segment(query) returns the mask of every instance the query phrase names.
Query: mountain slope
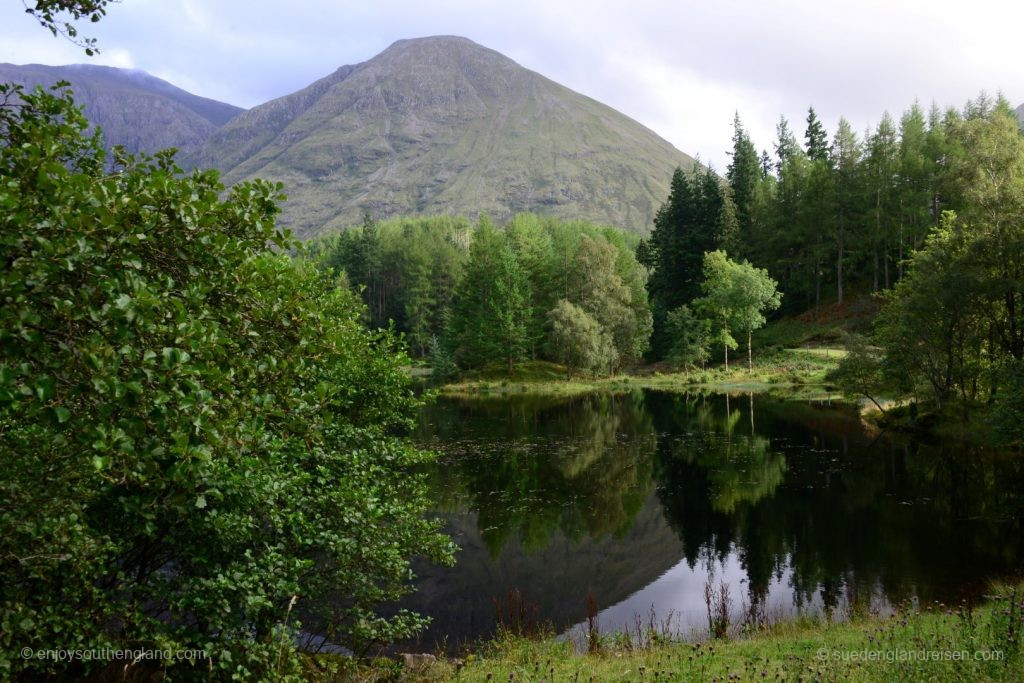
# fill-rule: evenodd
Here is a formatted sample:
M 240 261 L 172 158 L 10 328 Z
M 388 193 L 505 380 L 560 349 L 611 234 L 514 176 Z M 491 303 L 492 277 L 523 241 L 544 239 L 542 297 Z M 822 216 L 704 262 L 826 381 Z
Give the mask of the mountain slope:
M 69 81 L 77 103 L 81 105 L 87 118 L 102 129 L 107 146 L 120 145 L 133 152 L 154 152 L 169 147 L 176 147 L 187 153 L 201 146 L 215 130 L 243 110 L 232 105 L 194 95 L 167 82 L 140 71 L 82 64 L 58 66 L 0 64 L 0 82 L 14 82 L 30 87 L 37 85 L 48 87 L 61 80 Z
M 228 183 L 255 177 L 283 181 L 288 198 L 281 221 L 303 237 L 357 223 L 366 210 L 377 218 L 410 213 L 487 213 L 499 220 L 517 212 L 526 211 L 611 224 L 639 231 L 647 230 L 658 207 L 666 197 L 673 168 L 690 166 L 693 160 L 643 126 L 616 111 L 522 67 L 498 53 L 461 37 L 437 37 L 399 41 L 368 62 L 344 67 L 304 89 L 242 113 L 216 132 L 191 160 L 195 165 L 221 168 Z

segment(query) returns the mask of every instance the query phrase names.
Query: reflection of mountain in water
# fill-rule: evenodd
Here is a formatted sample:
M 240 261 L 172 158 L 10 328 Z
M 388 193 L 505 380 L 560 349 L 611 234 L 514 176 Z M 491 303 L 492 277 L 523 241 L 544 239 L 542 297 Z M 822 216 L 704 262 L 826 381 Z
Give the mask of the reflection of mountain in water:
M 678 562 L 682 554 L 681 544 L 665 520 L 656 497 L 649 494 L 626 533 L 616 536 L 606 535 L 573 540 L 560 530 L 553 532 L 546 545 L 527 550 L 519 539 L 510 540 L 494 558 L 477 527 L 477 517 L 471 513 L 452 515 L 448 528 L 461 549 L 456 568 L 419 567 L 416 593 L 403 605 L 433 617 L 433 623 L 421 639 L 425 647 L 447 640 L 450 645 L 474 640 L 492 633 L 496 623 L 495 598 L 505 601 L 510 590 L 519 590 L 527 604 L 536 605 L 539 618 L 561 628 L 586 618 L 586 596 L 591 592 L 600 608 L 620 602 L 641 587 L 649 584 Z
M 446 638 L 450 644 L 488 635 L 495 625 L 494 600 L 517 588 L 527 603 L 537 605 L 539 619 L 560 626 L 585 619 L 587 591 L 618 615 L 647 612 L 653 595 L 658 612 L 693 609 L 692 586 L 715 566 L 728 566 L 735 600 L 766 605 L 784 598 L 792 606 L 835 606 L 852 594 L 882 596 L 893 602 L 912 597 L 950 601 L 980 593 L 990 579 L 1018 576 L 1024 559 L 1024 458 L 956 445 L 947 446 L 868 436 L 853 410 L 760 397 L 637 392 L 555 400 L 442 401 L 424 413 L 418 440 L 443 454 L 430 476 L 437 503 L 462 550 L 455 569 L 420 568 L 419 592 L 404 604 L 435 619 L 424 646 Z

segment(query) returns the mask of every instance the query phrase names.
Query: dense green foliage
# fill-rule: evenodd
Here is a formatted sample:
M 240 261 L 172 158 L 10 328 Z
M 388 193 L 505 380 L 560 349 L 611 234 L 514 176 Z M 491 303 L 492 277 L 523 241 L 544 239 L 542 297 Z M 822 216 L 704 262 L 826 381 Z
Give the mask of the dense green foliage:
M 957 198 L 958 212 L 944 211 L 938 226 L 930 230 L 920 246 L 900 269 L 904 275 L 888 293 L 876 330 L 876 342 L 885 351 L 876 368 L 867 362 L 864 353 L 852 354 L 838 378 L 857 378 L 855 390 L 861 393 L 884 392 L 932 402 L 939 409 L 954 399 L 965 413 L 982 401 L 992 404 L 998 433 L 1004 441 L 1020 441 L 1020 432 L 1009 426 L 1021 419 L 1017 369 L 1024 356 L 1024 140 L 1016 118 L 1005 102 L 993 102 L 982 98 L 970 104 L 961 115 L 948 117 L 941 136 L 949 155 L 944 159 L 941 186 L 946 196 Z M 914 117 L 904 117 L 905 131 Z
M 828 141 L 828 131 L 810 108 L 802 146 L 784 119 L 778 124 L 772 163 L 757 162 L 754 144 L 736 116 L 731 159 L 725 179 L 735 205 L 736 231 L 725 246 L 730 252 L 765 267 L 786 294 L 784 310 L 798 313 L 832 300 L 842 304 L 852 292 L 878 292 L 890 288 L 903 277 L 908 257 L 923 246 L 927 236 L 939 226 L 943 210 L 970 211 L 981 200 L 977 195 L 987 183 L 980 175 L 969 181 L 968 177 L 983 166 L 997 173 L 997 180 L 1008 170 L 969 139 L 1003 119 L 1004 135 L 1017 136 L 1014 114 L 1004 101 L 994 102 L 983 97 L 961 110 L 932 108 L 927 114 L 916 103 L 896 120 L 887 113 L 861 138 L 843 118 Z M 705 216 L 698 234 L 716 234 L 715 216 Z
M 867 396 L 906 395 L 942 406 L 955 398 L 965 409 L 984 400 L 995 405 L 994 417 L 1006 439 L 1020 440 L 1010 425 L 1023 415 L 1017 407 L 1015 369 L 1024 358 L 1024 139 L 1017 118 L 1006 102 L 981 96 L 960 111 L 932 109 L 927 117 L 916 103 L 896 121 L 886 113 L 862 142 L 843 118 L 831 141 L 813 109 L 809 109 L 803 147 L 784 118 L 778 123 L 774 165 L 759 157 L 737 114 L 730 164 L 723 182 L 707 170 L 676 171 L 668 199 L 657 215 L 650 238 L 638 245 L 637 259 L 651 269 L 648 285 L 654 321 L 651 356 L 685 366 L 701 361 L 701 330 L 695 322 L 702 314 L 712 321 L 711 342 L 726 351 L 737 346 L 732 331 L 748 333 L 765 323 L 764 314 L 780 306 L 776 281 L 790 313 L 816 309 L 830 300 L 841 306 L 851 293 L 884 293 L 885 304 L 873 340 L 851 338 L 851 355 L 835 378 L 854 393 Z M 722 248 L 765 267 L 731 274 L 726 256 L 703 260 Z
M 691 369 L 699 364 L 702 368 L 709 357 L 712 338 L 711 323 L 709 319 L 695 315 L 689 306 L 685 304 L 667 313 L 666 328 L 667 334 L 671 341 L 666 357 L 674 366 Z
M 274 227 L 279 187 L 261 181 L 237 185 L 226 193 L 213 172 L 182 175 L 168 152 L 139 160 L 122 155 L 111 174 L 97 137 L 83 138 L 87 123 L 67 95 L 12 92 L 4 85 L 0 119 L 0 300 L 0 577 L 0 678 L 39 669 L 83 677 L 101 661 L 52 662 L 17 656 L 22 649 L 201 648 L 209 658 L 196 670 L 181 662 L 168 672 L 177 677 L 279 679 L 295 671 L 298 628 L 360 651 L 373 642 L 412 633 L 421 621 L 412 614 L 378 617 L 375 607 L 408 591 L 410 556 L 449 557 L 449 543 L 423 515 L 424 485 L 409 469 L 429 458 L 402 440 L 420 404 L 408 387 L 405 358 L 393 333 L 365 330 L 362 304 L 334 280 L 281 254 L 292 242 Z
M 738 182 L 736 191 L 718 179 L 709 168 L 686 174 L 679 170 L 674 174 L 671 194 L 659 212 L 651 236 L 638 245 L 637 259 L 653 270 L 647 283 L 653 314 L 652 356 L 666 359 L 678 366 L 691 366 L 706 359 L 710 344 L 723 347 L 726 368 L 728 364 L 728 350 L 738 346 L 730 330 L 745 332 L 748 338 L 748 359 L 751 333 L 765 323 L 764 312 L 777 309 L 781 299 L 776 282 L 762 269 L 729 259 L 723 247 L 743 249 L 745 245 L 737 239 L 741 225 L 750 225 L 750 201 L 754 188 L 749 182 L 758 171 L 752 145 L 739 128 L 737 119 L 737 153 L 728 174 Z M 733 201 L 734 194 L 742 199 L 741 205 Z
M 653 315 L 652 353 L 657 357 L 663 355 L 672 343 L 664 330 L 668 312 L 689 303 L 701 293 L 704 254 L 730 245 L 730 216 L 736 215 L 730 195 L 725 186 L 711 170 L 694 168 L 689 174 L 677 169 L 672 179 L 670 195 L 655 217 L 653 233 L 638 246 L 637 259 L 652 271 L 647 284 Z
M 405 218 L 378 224 L 367 218 L 362 226 L 312 242 L 308 254 L 320 264 L 345 274 L 366 299 L 372 328 L 391 325 L 408 337 L 412 350 L 422 357 L 433 346 L 432 356 L 444 349 L 464 370 L 499 364 L 508 368 L 522 360 L 548 359 L 567 363 L 576 369 L 607 373 L 638 361 L 646 349 L 651 329 L 651 316 L 645 288 L 646 270 L 634 258 L 635 240 L 620 230 L 523 214 L 498 230 L 484 216 L 473 229 L 464 218 Z M 576 340 L 583 346 L 570 350 L 563 343 L 568 330 L 587 331 L 587 339 Z

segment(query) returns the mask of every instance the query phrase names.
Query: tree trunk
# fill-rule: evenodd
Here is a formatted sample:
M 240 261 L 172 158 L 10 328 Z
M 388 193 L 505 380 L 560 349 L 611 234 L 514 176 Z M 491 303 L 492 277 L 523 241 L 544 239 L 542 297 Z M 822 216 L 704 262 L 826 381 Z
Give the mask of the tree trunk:
M 724 358 L 725 370 L 728 371 L 728 349 L 729 351 L 728 343 L 723 340 L 724 354 Z M 723 329 L 725 332 L 724 336 L 728 337 L 728 330 L 727 319 L 723 315 Z
M 748 329 L 748 342 L 747 346 L 748 354 L 748 372 L 752 374 L 752 331 Z
M 873 291 L 877 292 L 879 288 L 879 240 L 881 232 L 880 223 L 880 189 L 876 189 L 876 193 L 875 232 L 872 240 L 873 244 Z
M 840 233 L 839 244 L 839 257 L 836 261 L 836 282 L 840 284 L 838 286 L 839 288 L 838 295 L 839 303 L 843 303 L 843 238 L 842 233 Z
M 901 218 L 899 230 L 898 260 L 897 265 L 897 278 L 902 281 L 903 275 L 904 243 L 904 239 L 903 220 L 901 214 Z
M 890 287 L 890 273 L 889 269 L 890 257 L 888 238 L 886 238 L 883 254 L 884 278 L 884 284 L 887 291 Z
M 821 285 L 821 258 L 819 254 L 815 260 L 815 281 L 816 285 L 815 302 L 815 307 L 816 313 L 820 311 Z
M 843 304 L 843 263 L 844 251 L 843 236 L 840 232 L 838 247 L 837 270 L 837 304 Z
M 1024 338 L 1018 334 L 1017 307 L 1017 299 L 1013 292 L 1007 292 L 1004 297 L 1009 327 L 1009 346 L 1008 350 L 1013 358 L 1019 361 L 1024 359 Z
M 879 289 L 879 258 L 878 247 L 877 242 L 874 246 L 873 263 L 873 292 L 877 292 Z

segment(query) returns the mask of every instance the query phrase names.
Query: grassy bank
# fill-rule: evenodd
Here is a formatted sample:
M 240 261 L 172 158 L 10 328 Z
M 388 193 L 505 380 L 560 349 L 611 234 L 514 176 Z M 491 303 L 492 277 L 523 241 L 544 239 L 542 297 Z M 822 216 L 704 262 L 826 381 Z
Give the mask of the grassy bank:
M 324 680 L 385 681 L 389 680 L 529 682 L 582 681 L 935 681 L 1024 681 L 1024 658 L 1021 654 L 1022 591 L 1005 590 L 981 607 L 934 605 L 921 608 L 906 607 L 887 617 L 855 616 L 841 623 L 806 619 L 782 623 L 736 637 L 705 642 L 685 642 L 664 636 L 653 628 L 631 636 L 603 637 L 594 653 L 581 652 L 571 643 L 550 638 L 528 639 L 505 634 L 464 659 L 417 657 L 405 662 L 385 660 L 354 670 L 330 672 L 342 663 L 322 661 L 309 669 L 312 679 Z
M 970 402 L 954 399 L 939 407 L 933 402 L 919 403 L 909 399 L 898 401 L 880 401 L 886 410 L 884 414 L 869 401 L 862 401 L 861 413 L 864 420 L 878 428 L 934 440 L 962 443 L 994 448 L 1020 448 L 1022 444 L 1007 439 L 996 426 L 997 420 L 995 406 L 982 401 Z
M 734 359 L 727 371 L 723 365 L 694 370 L 675 372 L 656 366 L 637 369 L 632 373 L 606 377 L 590 377 L 571 373 L 564 367 L 549 362 L 532 362 L 519 365 L 510 373 L 505 369 L 487 370 L 469 374 L 457 381 L 443 385 L 439 390 L 442 394 L 461 396 L 514 394 L 575 395 L 600 390 L 618 390 L 636 387 L 669 390 L 683 390 L 705 388 L 720 390 L 753 391 L 822 385 L 826 375 L 845 354 L 845 350 L 827 347 L 775 349 L 756 355 L 753 370 L 748 370 L 745 359 Z

